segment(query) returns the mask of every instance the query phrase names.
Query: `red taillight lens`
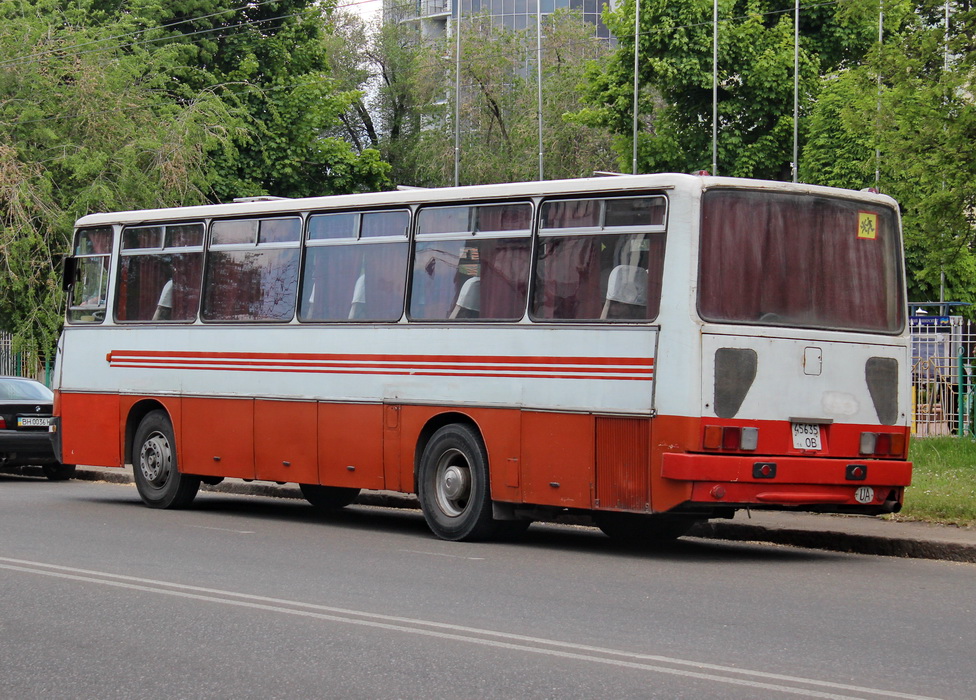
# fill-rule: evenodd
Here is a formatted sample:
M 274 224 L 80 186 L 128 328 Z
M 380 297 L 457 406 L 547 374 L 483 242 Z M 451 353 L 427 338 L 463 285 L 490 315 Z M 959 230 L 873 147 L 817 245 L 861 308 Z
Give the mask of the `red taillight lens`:
M 891 435 L 886 433 L 880 433 L 877 437 L 875 452 L 876 454 L 886 456 L 891 454 Z
M 7 427 L 5 419 L 2 417 L 0 417 L 0 429 L 6 429 Z
M 738 450 L 741 442 L 741 432 L 739 428 L 727 427 L 723 429 L 722 444 L 722 449 L 727 450 Z

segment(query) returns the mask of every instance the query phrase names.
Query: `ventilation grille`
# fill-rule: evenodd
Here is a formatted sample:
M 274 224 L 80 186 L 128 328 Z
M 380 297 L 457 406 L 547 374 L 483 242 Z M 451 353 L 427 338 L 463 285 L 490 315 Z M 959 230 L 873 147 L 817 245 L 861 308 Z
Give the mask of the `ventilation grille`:
M 714 409 L 717 416 L 723 418 L 732 418 L 737 414 L 756 377 L 758 361 L 757 353 L 753 349 L 719 348 L 715 354 L 715 368 Z
M 898 418 L 898 362 L 895 358 L 872 357 L 866 362 L 865 373 L 866 382 L 880 422 L 885 425 L 894 425 Z
M 599 508 L 634 511 L 649 510 L 649 420 L 643 419 L 596 417 L 596 497 Z

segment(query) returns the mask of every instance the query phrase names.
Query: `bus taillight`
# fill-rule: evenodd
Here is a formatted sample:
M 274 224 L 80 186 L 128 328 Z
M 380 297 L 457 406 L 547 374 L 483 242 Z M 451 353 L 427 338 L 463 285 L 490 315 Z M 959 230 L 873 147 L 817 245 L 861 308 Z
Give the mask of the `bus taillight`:
M 729 451 L 753 451 L 757 449 L 758 443 L 758 428 L 752 427 L 718 426 L 708 425 L 704 428 L 703 445 L 705 449 Z
M 860 454 L 865 455 L 881 457 L 903 457 L 905 448 L 905 438 L 904 434 L 896 433 L 884 433 L 862 432 L 860 439 Z

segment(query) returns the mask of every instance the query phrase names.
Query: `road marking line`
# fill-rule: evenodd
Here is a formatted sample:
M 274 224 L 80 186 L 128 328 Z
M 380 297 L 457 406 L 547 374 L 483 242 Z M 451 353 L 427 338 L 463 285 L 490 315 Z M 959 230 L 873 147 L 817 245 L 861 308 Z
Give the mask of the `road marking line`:
M 930 697 L 706 663 L 654 655 L 649 655 L 424 620 L 400 617 L 215 589 L 10 558 L 0 556 L 0 569 L 41 575 L 132 590 L 336 622 L 568 659 L 584 661 L 703 680 L 832 700 L 850 700 L 868 695 L 905 700 L 937 700 Z M 825 689 L 857 693 L 857 696 L 836 694 Z M 789 683 L 808 688 L 776 684 L 770 681 Z M 720 673 L 751 677 L 741 678 L 718 675 Z
M 443 553 L 415 550 L 401 549 L 400 552 L 430 556 L 435 556 L 473 561 L 484 561 L 485 557 L 473 557 Z
M 237 534 L 255 534 L 255 531 L 241 530 L 226 528 L 206 526 L 194 525 L 185 525 L 184 527 L 194 528 L 226 532 Z

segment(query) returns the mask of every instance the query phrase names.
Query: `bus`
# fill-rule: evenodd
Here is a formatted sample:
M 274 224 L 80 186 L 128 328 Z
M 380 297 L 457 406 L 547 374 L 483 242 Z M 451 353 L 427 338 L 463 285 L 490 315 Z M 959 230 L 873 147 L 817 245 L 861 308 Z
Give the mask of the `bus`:
M 72 254 L 65 260 L 66 320 L 57 350 L 52 436 L 62 463 L 132 467 L 139 496 L 151 508 L 186 508 L 201 486 L 229 478 L 298 484 L 305 499 L 322 510 L 346 507 L 365 489 L 415 494 L 430 530 L 445 540 L 474 540 L 523 531 L 532 520 L 586 515 L 610 537 L 642 541 L 679 537 L 698 522 L 752 508 L 876 515 L 900 510 L 909 483 L 910 372 L 903 256 L 898 205 L 885 195 L 798 184 L 686 174 L 649 174 L 290 199 L 260 198 L 223 204 L 87 215 L 77 221 Z

